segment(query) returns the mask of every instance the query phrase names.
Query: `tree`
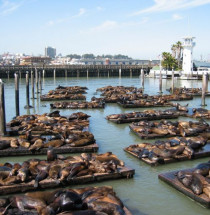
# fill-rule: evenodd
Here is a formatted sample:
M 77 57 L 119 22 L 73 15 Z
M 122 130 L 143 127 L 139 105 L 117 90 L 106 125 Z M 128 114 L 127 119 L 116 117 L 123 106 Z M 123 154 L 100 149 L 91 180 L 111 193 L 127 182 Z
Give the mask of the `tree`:
M 177 59 L 178 65 L 179 70 L 181 67 L 182 52 L 183 48 L 182 44 L 179 40 L 176 44 L 173 44 L 171 48 L 172 52 L 172 56 Z
M 162 55 L 162 59 L 161 64 L 164 69 L 168 69 L 170 70 L 175 69 L 175 71 L 178 67 L 178 63 L 175 57 L 173 57 L 171 53 L 167 52 L 163 52 Z
M 95 58 L 94 54 L 85 54 L 81 56 L 85 59 L 95 59 Z

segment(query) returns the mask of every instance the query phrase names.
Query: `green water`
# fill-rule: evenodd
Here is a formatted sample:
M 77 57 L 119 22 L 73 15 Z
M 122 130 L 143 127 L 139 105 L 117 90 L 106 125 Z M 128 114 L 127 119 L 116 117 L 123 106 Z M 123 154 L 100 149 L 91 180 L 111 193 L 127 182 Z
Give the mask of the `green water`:
M 116 104 L 107 104 L 105 109 L 81 110 L 91 116 L 90 121 L 90 130 L 94 135 L 99 147 L 99 153 L 104 153 L 110 150 L 121 159 L 125 161 L 126 165 L 134 168 L 136 172 L 133 179 L 128 179 L 112 180 L 99 183 L 90 184 L 96 186 L 109 185 L 113 186 L 118 195 L 133 214 L 144 215 L 178 215 L 176 214 L 189 215 L 200 214 L 205 215 L 209 214 L 209 210 L 204 208 L 158 179 L 158 174 L 170 171 L 181 169 L 191 168 L 198 164 L 210 160 L 208 158 L 182 162 L 155 167 L 151 167 L 123 151 L 124 147 L 142 142 L 138 137 L 131 132 L 127 124 L 118 125 L 110 122 L 105 119 L 106 115 L 133 111 L 133 109 L 125 109 L 121 108 Z M 138 77 L 104 78 L 98 78 L 50 78 L 42 80 L 43 88 L 42 94 L 44 94 L 53 89 L 58 85 L 69 86 L 74 85 L 89 87 L 87 97 L 88 102 L 93 96 L 100 96 L 96 92 L 97 88 L 109 85 L 117 86 L 117 85 L 141 87 L 141 81 Z M 25 91 L 25 79 L 20 79 L 20 115 L 29 114 L 50 112 L 49 102 L 40 102 L 39 98 L 34 100 L 29 100 L 34 107 L 33 109 L 25 110 L 24 107 L 26 104 Z M 6 118 L 7 122 L 15 116 L 14 79 L 5 79 Z M 152 95 L 158 94 L 159 88 L 159 79 L 145 78 L 145 93 Z M 175 87 L 201 87 L 201 81 L 187 81 L 175 80 Z M 192 107 L 200 107 L 201 101 L 201 97 L 196 97 L 191 101 L 179 102 L 182 104 L 188 104 Z M 14 162 L 26 160 L 30 157 L 20 157 L 0 158 L 0 163 L 10 161 Z M 163 90 L 166 94 L 166 89 L 171 87 L 171 81 L 163 78 Z M 61 110 L 61 115 L 68 115 L 79 110 Z M 206 98 L 206 103 L 209 105 L 205 108 L 210 108 L 210 99 Z M 134 111 L 139 111 L 145 109 L 139 108 Z M 44 159 L 45 156 L 38 156 Z M 76 187 L 82 187 L 81 185 Z

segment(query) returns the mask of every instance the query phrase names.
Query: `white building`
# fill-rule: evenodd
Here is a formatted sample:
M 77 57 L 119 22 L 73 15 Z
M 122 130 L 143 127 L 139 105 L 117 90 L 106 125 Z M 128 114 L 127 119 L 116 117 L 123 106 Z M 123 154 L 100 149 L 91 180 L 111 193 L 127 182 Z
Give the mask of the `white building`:
M 193 39 L 195 39 L 195 37 L 192 37 L 188 36 L 190 37 L 186 37 L 182 38 L 184 39 L 183 45 L 182 43 L 183 49 L 183 63 L 182 68 L 183 70 L 183 74 L 188 75 L 192 74 L 193 72 L 193 49 L 195 45 L 195 42 L 193 42 Z

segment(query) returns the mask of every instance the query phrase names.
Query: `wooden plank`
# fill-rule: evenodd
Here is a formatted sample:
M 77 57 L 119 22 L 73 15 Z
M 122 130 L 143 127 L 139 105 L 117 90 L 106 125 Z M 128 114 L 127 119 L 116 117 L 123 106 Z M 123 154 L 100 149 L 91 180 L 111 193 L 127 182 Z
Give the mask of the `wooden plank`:
M 1 157 L 14 156 L 32 155 L 46 155 L 48 149 L 47 148 L 43 148 L 39 150 L 33 151 L 31 151 L 22 147 L 18 147 L 20 148 L 12 148 L 0 150 L 0 155 Z M 62 154 L 71 153 L 75 153 L 92 152 L 97 152 L 99 147 L 96 143 L 85 146 L 77 147 L 71 147 L 67 145 L 62 146 L 58 148 L 54 148 L 55 153 Z
M 208 208 L 210 208 L 210 199 L 206 194 L 202 193 L 201 195 L 197 195 L 193 193 L 190 189 L 186 188 L 177 178 L 176 175 L 178 171 L 172 171 L 174 172 L 170 172 L 159 174 L 158 177 L 159 179 L 165 182 L 180 192 L 189 197 L 193 200 Z M 187 169 L 183 171 L 193 172 L 194 168 L 192 169 Z

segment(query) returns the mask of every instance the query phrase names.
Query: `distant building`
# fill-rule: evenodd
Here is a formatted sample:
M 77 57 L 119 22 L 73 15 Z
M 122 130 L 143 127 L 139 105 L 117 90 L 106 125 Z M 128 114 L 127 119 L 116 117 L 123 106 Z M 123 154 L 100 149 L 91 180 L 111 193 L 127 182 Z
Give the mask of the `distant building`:
M 45 48 L 45 55 L 46 57 L 55 58 L 56 54 L 56 49 L 52 47 L 49 47 L 49 46 Z
M 49 57 L 34 57 L 36 56 L 31 57 L 27 56 L 29 57 L 25 57 L 21 59 L 20 65 L 41 65 L 41 66 L 45 64 L 49 64 L 51 60 L 51 58 Z

